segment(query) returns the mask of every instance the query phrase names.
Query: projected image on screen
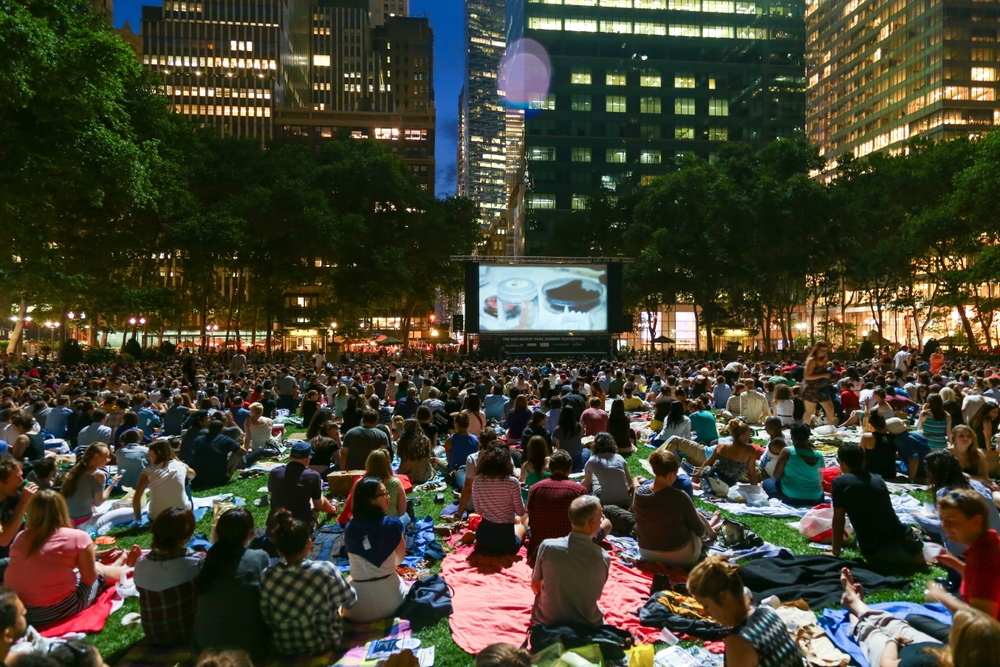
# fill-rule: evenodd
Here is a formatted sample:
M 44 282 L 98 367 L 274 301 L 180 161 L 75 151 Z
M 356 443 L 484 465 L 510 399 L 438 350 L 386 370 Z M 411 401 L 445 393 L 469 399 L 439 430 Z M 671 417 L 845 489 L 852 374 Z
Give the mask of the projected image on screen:
M 480 330 L 484 331 L 585 332 L 602 332 L 608 329 L 607 266 L 598 265 L 519 266 L 501 265 L 479 265 Z

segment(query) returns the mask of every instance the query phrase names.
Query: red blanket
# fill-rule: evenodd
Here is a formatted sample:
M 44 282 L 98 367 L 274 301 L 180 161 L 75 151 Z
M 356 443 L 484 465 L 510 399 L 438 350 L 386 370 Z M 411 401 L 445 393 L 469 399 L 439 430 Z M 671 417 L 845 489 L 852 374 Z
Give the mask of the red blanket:
M 454 611 L 449 620 L 454 641 L 464 650 L 474 655 L 493 643 L 503 642 L 520 646 L 524 641 L 534 597 L 530 587 L 531 570 L 523 556 L 512 565 L 499 571 L 495 568 L 480 570 L 468 562 L 473 547 L 462 546 L 444 559 L 441 572 L 454 591 L 452 603 Z M 604 613 L 605 623 L 630 631 L 638 641 L 652 642 L 659 635 L 659 629 L 640 627 L 637 613 L 640 607 L 648 600 L 652 577 L 621 564 L 613 553 L 610 574 L 599 603 Z
M 41 635 L 48 638 L 54 638 L 70 633 L 97 633 L 103 630 L 112 609 L 112 600 L 116 593 L 115 586 L 110 586 L 102 592 L 91 606 L 75 616 L 54 625 L 39 629 Z

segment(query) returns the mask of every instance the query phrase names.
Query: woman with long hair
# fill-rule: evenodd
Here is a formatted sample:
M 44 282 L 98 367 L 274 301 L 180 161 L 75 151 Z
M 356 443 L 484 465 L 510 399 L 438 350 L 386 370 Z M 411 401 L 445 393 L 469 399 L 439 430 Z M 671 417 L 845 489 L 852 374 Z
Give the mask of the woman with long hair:
M 804 384 L 802 398 L 805 404 L 805 419 L 807 423 L 814 416 L 817 405 L 821 405 L 824 411 L 827 423 L 836 425 L 836 416 L 831 398 L 827 391 L 831 382 L 831 374 L 827 369 L 830 344 L 826 341 L 818 341 L 809 353 L 804 364 Z
M 16 536 L 10 547 L 10 560 L 4 576 L 4 585 L 16 591 L 26 610 L 28 624 L 37 627 L 53 624 L 76 615 L 91 605 L 106 586 L 117 584 L 125 568 L 133 567 L 142 552 L 136 544 L 127 554 L 123 552 L 112 564 L 104 565 L 96 560 L 97 549 L 88 533 L 74 528 L 63 496 L 54 490 L 42 490 L 35 495 L 27 506 L 25 528 Z
M 423 484 L 436 475 L 435 464 L 436 460 L 433 456 L 432 443 L 426 435 L 417 420 L 411 418 L 404 421 L 402 434 L 397 443 L 397 453 L 400 458 L 399 474 L 407 475 L 411 482 L 416 485 Z
M 470 435 L 479 436 L 486 424 L 486 420 L 481 408 L 481 398 L 475 393 L 471 392 L 467 394 L 462 412 L 469 415 L 469 426 L 468 431 Z
M 523 394 L 519 394 L 513 400 L 513 407 L 506 417 L 506 436 L 509 444 L 515 444 L 520 443 L 523 432 L 527 426 L 533 413 L 528 407 L 527 399 L 527 395 Z
M 526 513 L 519 481 L 513 475 L 513 465 L 507 447 L 483 444 L 476 468 L 476 474 L 472 490 L 473 505 L 482 517 L 476 532 L 476 550 L 487 555 L 514 555 L 519 550 L 527 530 L 519 519 Z
M 346 612 L 346 617 L 355 622 L 362 623 L 391 617 L 406 596 L 407 588 L 395 570 L 407 555 L 403 526 L 390 504 L 391 498 L 382 480 L 374 476 L 366 476 L 355 485 L 353 500 L 353 516 L 345 530 L 345 544 L 350 564 L 352 584 L 357 594 L 357 603 Z
M 544 439 L 549 450 L 552 448 L 551 435 L 547 427 L 547 416 L 545 410 L 537 410 L 532 413 L 528 424 L 522 433 L 521 440 L 522 448 L 534 437 L 538 436 Z
M 391 516 L 402 517 L 407 516 L 407 497 L 401 482 L 395 475 L 392 468 L 392 460 L 390 454 L 385 450 L 377 449 L 368 454 L 365 469 L 365 476 L 380 479 L 388 494 L 389 502 L 388 509 Z M 408 522 L 408 517 L 404 521 Z
M 976 491 L 986 502 L 990 529 L 1000 531 L 1000 512 L 997 507 L 995 494 L 986 486 L 977 480 L 968 478 L 963 472 L 961 464 L 951 450 L 939 450 L 929 453 L 924 461 L 928 483 L 937 501 L 949 492 L 957 490 L 970 489 Z M 965 549 L 964 545 L 949 541 L 945 538 L 945 547 L 954 555 L 961 556 Z
M 548 443 L 541 435 L 535 435 L 528 440 L 521 466 L 519 481 L 523 487 L 522 498 L 526 501 L 528 491 L 532 485 L 550 476 L 551 473 L 547 470 L 550 451 Z
M 922 432 L 932 450 L 946 448 L 952 437 L 953 426 L 950 415 L 944 410 L 944 402 L 940 394 L 936 393 L 928 396 L 926 408 L 921 411 L 916 430 Z M 921 401 L 914 401 L 921 405 Z
M 197 593 L 197 610 L 195 614 L 193 638 L 196 653 L 210 647 L 221 650 L 246 650 L 257 662 L 266 657 L 268 638 L 267 628 L 261 615 L 259 587 L 261 576 L 271 562 L 265 551 L 246 547 L 254 536 L 254 520 L 250 511 L 243 507 L 236 507 L 228 510 L 220 516 L 215 529 L 215 542 L 206 554 L 200 571 L 194 582 Z
M 319 426 L 316 435 L 308 439 L 314 450 L 308 467 L 323 474 L 333 469 L 339 470 L 341 465 L 341 457 L 342 443 L 339 425 L 329 418 Z M 332 413 L 327 413 L 332 419 Z M 317 415 L 326 411 L 321 410 Z
M 64 480 L 60 491 L 65 498 L 74 526 L 84 524 L 93 517 L 93 508 L 107 501 L 115 485 L 121 479 L 121 475 L 116 475 L 107 485 L 107 474 L 101 469 L 107 466 L 111 458 L 108 446 L 102 443 L 92 443 L 76 462 Z
M 989 484 L 988 467 L 986 457 L 980 448 L 974 432 L 970 427 L 960 424 L 950 430 L 950 437 L 951 443 L 947 447 L 959 462 L 962 468 L 963 473 L 984 483 Z
M 555 449 L 564 449 L 572 456 L 574 463 L 574 471 L 582 470 L 590 456 L 590 450 L 585 448 L 582 443 L 583 428 L 577 419 L 576 411 L 571 408 L 563 408 L 559 415 L 559 422 L 552 434 Z
M 626 414 L 623 400 L 619 398 L 612 401 L 611 409 L 609 416 L 607 430 L 613 437 L 619 453 L 626 456 L 632 453 L 635 449 L 636 435 Z
M 346 407 L 347 407 L 348 395 L 348 388 L 346 384 L 340 383 L 337 388 L 337 391 L 332 408 L 336 418 L 341 418 Z
M 347 404 L 343 411 L 343 433 L 347 433 L 351 429 L 357 426 L 361 425 L 363 417 L 363 399 L 354 389 L 348 397 Z
M 619 455 L 613 438 L 609 433 L 603 432 L 598 434 L 593 438 L 592 455 L 584 467 L 585 474 L 582 484 L 588 491 L 598 497 L 603 505 L 616 505 L 627 510 L 631 505 L 631 497 L 634 490 L 634 483 L 624 458 Z
M 656 439 L 661 443 L 669 440 L 673 437 L 679 437 L 688 440 L 692 440 L 692 435 L 691 422 L 689 418 L 685 413 L 683 405 L 678 401 L 673 401 L 670 404 L 663 426 Z
M 262 573 L 260 587 L 260 608 L 265 622 L 270 629 L 274 651 L 281 656 L 290 657 L 311 656 L 330 651 L 337 646 L 341 638 L 343 627 L 341 608 L 348 608 L 357 602 L 356 593 L 339 572 L 335 564 L 327 560 L 315 561 L 308 558 L 312 545 L 312 528 L 310 523 L 295 519 L 287 509 L 281 508 L 274 514 L 268 536 L 277 549 L 280 560 Z
M 149 465 L 143 469 L 134 493 L 133 502 L 134 519 L 140 521 L 146 488 L 150 491 L 148 518 L 153 522 L 159 514 L 171 508 L 192 509 L 192 502 L 187 493 L 187 484 L 195 475 L 195 471 L 177 458 L 170 441 L 166 439 L 158 439 L 150 445 L 148 453 Z
M 711 468 L 711 472 L 728 486 L 733 486 L 742 481 L 748 481 L 752 484 L 758 484 L 757 467 L 756 463 L 758 456 L 757 451 L 751 443 L 751 428 L 743 422 L 734 419 L 729 422 L 728 426 L 732 442 L 718 444 L 703 465 L 695 470 L 693 476 L 699 477 L 705 468 Z
M 194 581 L 199 573 L 202 558 L 186 547 L 195 530 L 195 519 L 190 509 L 170 508 L 157 516 L 152 526 L 152 549 L 136 563 L 133 579 L 139 594 L 139 603 L 142 625 L 146 639 L 154 644 L 189 645 L 192 637 L 197 599 Z
M 983 403 L 976 413 L 969 418 L 968 424 L 972 429 L 977 437 L 978 443 L 984 451 L 990 451 L 994 449 L 993 444 L 993 436 L 996 431 L 996 427 L 997 419 L 1000 418 L 1000 406 L 994 403 L 988 401 Z
M 794 404 L 792 390 L 786 383 L 779 383 L 775 385 L 772 403 L 772 414 L 781 420 L 782 426 L 791 426 L 794 422 Z

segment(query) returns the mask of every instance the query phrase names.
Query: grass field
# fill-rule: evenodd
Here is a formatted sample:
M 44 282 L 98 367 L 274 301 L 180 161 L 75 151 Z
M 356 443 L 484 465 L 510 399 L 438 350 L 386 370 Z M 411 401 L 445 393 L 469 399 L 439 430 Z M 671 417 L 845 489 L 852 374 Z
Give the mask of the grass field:
M 109 664 L 113 665 L 131 645 L 142 639 L 141 627 L 126 629 L 121 624 L 122 617 L 129 612 L 138 612 L 138 600 L 130 597 L 121 609 L 110 618 L 103 632 L 91 637 Z M 798 531 L 785 525 L 791 520 L 762 517 L 740 516 L 735 518 L 748 525 L 766 541 L 785 547 L 797 554 L 819 554 Z M 453 642 L 448 622 L 447 618 L 436 625 L 416 634 L 426 645 L 434 645 L 436 652 L 435 664 L 439 667 L 461 667 L 473 664 L 473 658 Z M 225 487 L 197 494 L 207 496 L 223 493 L 231 493 L 246 500 L 248 508 L 254 515 L 257 527 L 263 525 L 267 515 L 267 508 L 255 508 L 252 502 L 261 495 L 257 490 L 266 484 L 265 476 L 242 480 L 238 479 Z M 928 577 L 943 576 L 944 571 L 934 567 L 930 573 L 916 577 L 908 594 L 898 591 L 876 591 L 866 598 L 873 603 L 894 600 L 904 600 L 923 603 L 924 583 Z M 116 538 L 118 547 L 126 548 L 134 543 L 149 548 L 151 537 L 148 529 L 136 530 L 122 528 L 110 531 Z M 433 492 L 416 492 L 412 497 L 419 500 L 415 507 L 415 514 L 420 517 L 430 515 L 437 519 L 444 504 L 435 502 Z M 649 477 L 640 462 L 654 450 L 643 447 L 628 459 L 631 475 Z M 211 521 L 211 512 L 198 523 L 197 532 L 209 533 Z M 845 549 L 843 558 L 857 558 L 861 555 L 852 549 Z M 433 562 L 431 572 L 440 571 L 440 562 Z M 700 506 L 711 510 L 711 505 L 696 501 Z M 451 495 L 446 493 L 445 504 L 452 502 Z

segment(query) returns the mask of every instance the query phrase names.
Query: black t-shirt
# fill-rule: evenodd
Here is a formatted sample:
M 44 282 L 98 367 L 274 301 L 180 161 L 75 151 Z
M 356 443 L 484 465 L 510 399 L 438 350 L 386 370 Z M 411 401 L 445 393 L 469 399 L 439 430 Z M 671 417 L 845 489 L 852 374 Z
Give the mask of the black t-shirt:
M 0 501 L 0 525 L 6 526 L 10 521 L 21 520 L 21 529 L 23 529 L 23 517 L 19 518 L 15 516 L 15 511 L 22 495 L 19 488 L 15 494 Z M 0 546 L 0 558 L 9 558 L 10 546 Z M 12 544 L 14 537 L 11 538 Z
M 432 423 L 421 423 L 420 426 L 426 436 L 430 439 L 432 446 L 436 446 L 438 444 L 439 428 Z
M 911 644 L 904 646 L 899 649 L 899 655 L 900 661 L 897 667 L 938 667 L 941 663 L 934 654 L 925 649 L 938 649 L 943 648 L 943 644 L 929 642 L 923 643 Z
M 661 396 L 656 400 L 655 405 L 654 419 L 662 422 L 666 421 L 672 403 L 677 401 L 672 397 L 665 397 Z
M 312 501 L 322 496 L 322 480 L 319 473 L 293 460 L 285 465 L 276 468 L 270 472 L 267 486 L 271 496 L 271 508 L 268 519 L 269 526 L 276 511 L 283 508 L 289 510 L 296 519 L 308 522 L 313 521 L 312 508 Z
M 885 433 L 872 433 L 876 443 L 874 448 L 865 450 L 865 467 L 866 471 L 885 478 L 894 478 L 896 473 L 896 449 L 892 435 Z
M 866 556 L 896 547 L 903 541 L 905 529 L 894 512 L 885 482 L 880 476 L 866 472 L 844 473 L 832 481 L 831 491 L 833 508 L 844 508 L 856 533 L 859 550 Z
M 220 434 L 213 437 L 206 434 L 198 438 L 194 443 L 192 460 L 190 465 L 196 471 L 196 476 L 192 482 L 192 489 L 204 489 L 227 484 L 230 480 L 226 470 L 229 456 L 241 447 L 236 440 Z
M 463 407 L 462 400 L 455 398 L 457 399 L 449 399 L 445 401 L 445 411 L 450 414 L 462 411 Z

